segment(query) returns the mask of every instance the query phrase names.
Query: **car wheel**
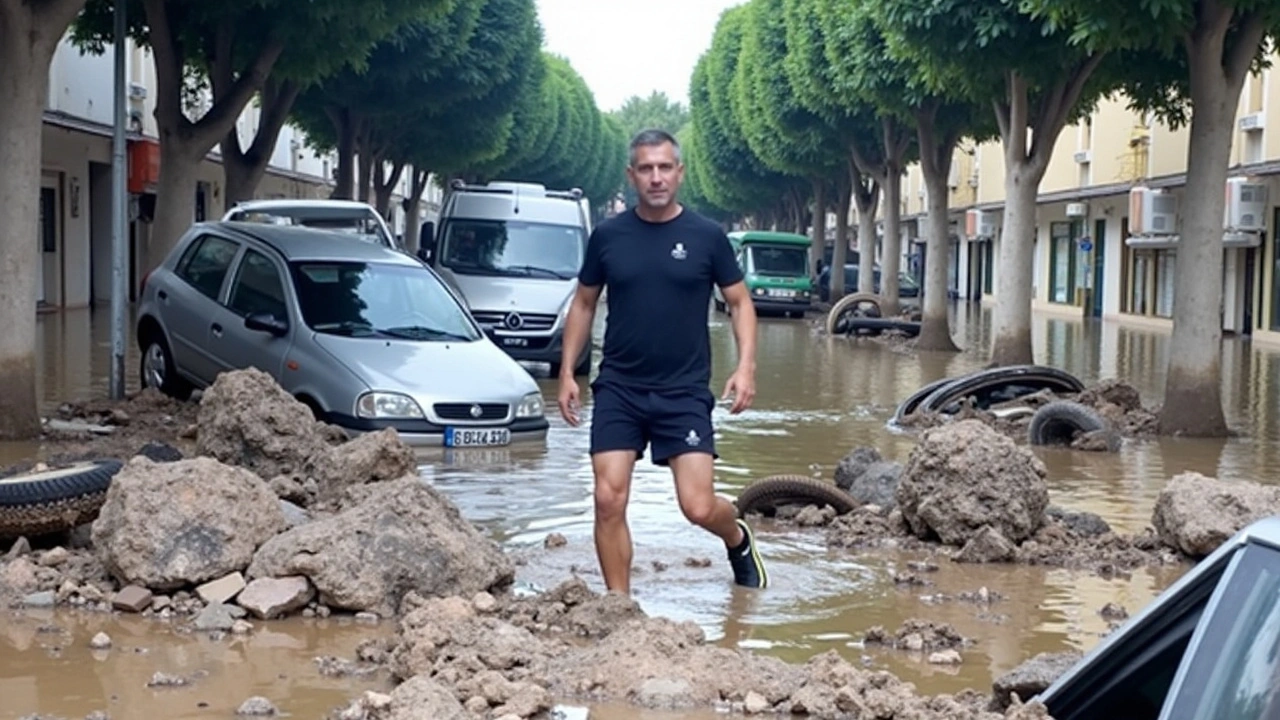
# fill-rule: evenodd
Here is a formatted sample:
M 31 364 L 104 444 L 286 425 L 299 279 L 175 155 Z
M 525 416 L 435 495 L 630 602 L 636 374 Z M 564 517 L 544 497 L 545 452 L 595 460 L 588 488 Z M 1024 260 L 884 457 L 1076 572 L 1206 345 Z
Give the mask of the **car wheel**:
M 140 378 L 142 387 L 155 389 L 165 394 L 181 400 L 188 399 L 193 388 L 177 374 L 169 347 L 162 337 L 155 337 L 146 342 L 141 359 Z

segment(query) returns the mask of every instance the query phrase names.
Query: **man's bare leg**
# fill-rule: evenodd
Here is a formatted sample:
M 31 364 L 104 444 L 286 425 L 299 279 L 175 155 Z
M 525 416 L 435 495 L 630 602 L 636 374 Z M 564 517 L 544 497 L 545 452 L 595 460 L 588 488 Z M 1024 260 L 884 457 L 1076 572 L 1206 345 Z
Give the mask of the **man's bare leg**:
M 742 542 L 743 532 L 736 522 L 737 514 L 734 504 L 714 493 L 714 459 L 711 454 L 700 452 L 687 452 L 670 458 L 669 463 L 674 475 L 677 494 L 682 512 L 689 521 L 713 533 L 722 539 L 728 547 L 734 547 Z
M 632 450 L 598 452 L 591 457 L 595 479 L 594 492 L 595 519 L 594 524 L 594 536 L 599 563 L 607 590 L 626 595 L 630 594 L 630 571 L 633 554 L 632 541 L 627 522 L 626 513 L 631 482 L 636 456 Z

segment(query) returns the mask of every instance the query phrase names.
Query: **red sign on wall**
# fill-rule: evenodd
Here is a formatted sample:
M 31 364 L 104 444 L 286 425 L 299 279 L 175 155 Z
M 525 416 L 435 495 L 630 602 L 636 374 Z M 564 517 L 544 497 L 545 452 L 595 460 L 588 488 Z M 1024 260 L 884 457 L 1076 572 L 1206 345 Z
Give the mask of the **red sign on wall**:
M 128 149 L 128 191 L 135 194 L 144 192 L 151 188 L 158 182 L 160 167 L 160 147 L 158 141 L 150 139 L 129 140 Z

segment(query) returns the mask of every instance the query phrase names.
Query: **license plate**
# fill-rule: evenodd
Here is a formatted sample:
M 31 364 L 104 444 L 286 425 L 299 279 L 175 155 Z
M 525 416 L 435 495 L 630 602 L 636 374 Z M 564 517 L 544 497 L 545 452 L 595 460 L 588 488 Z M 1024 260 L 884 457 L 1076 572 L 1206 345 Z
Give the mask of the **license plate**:
M 455 449 L 451 448 L 444 451 L 444 462 L 448 465 L 503 465 L 509 463 L 511 459 L 510 452 L 506 447 L 501 448 L 475 448 Z
M 510 444 L 510 430 L 506 428 L 464 428 L 446 427 L 444 435 L 444 446 L 449 447 L 480 447 L 503 446 Z
M 502 337 L 501 340 L 502 345 L 508 347 L 526 347 L 528 344 L 528 339 L 523 337 Z
M 795 296 L 795 291 L 787 289 L 770 289 L 769 294 L 774 297 L 778 297 L 789 298 Z

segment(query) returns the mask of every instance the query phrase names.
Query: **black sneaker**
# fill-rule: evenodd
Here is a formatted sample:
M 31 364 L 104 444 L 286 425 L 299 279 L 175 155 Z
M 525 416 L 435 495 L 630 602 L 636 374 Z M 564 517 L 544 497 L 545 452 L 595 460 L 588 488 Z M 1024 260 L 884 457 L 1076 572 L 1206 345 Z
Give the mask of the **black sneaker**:
M 762 559 L 757 550 L 751 530 L 745 521 L 740 519 L 736 521 L 743 533 L 743 542 L 738 546 L 728 550 L 728 557 L 733 570 L 735 583 L 742 586 L 762 589 L 768 586 L 768 578 Z

